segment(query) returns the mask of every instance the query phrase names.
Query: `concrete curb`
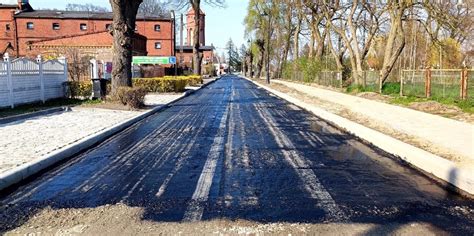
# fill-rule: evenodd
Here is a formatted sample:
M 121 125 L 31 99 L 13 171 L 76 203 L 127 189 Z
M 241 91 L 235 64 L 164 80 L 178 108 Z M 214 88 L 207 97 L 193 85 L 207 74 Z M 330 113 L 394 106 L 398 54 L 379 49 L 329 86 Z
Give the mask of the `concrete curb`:
M 22 165 L 0 174 L 0 191 L 20 182 L 61 161 L 66 160 L 79 153 L 103 141 L 117 133 L 122 131 L 136 123 L 168 107 L 169 105 L 185 98 L 199 90 L 203 89 L 216 81 L 216 79 L 208 83 L 196 90 L 188 90 L 180 97 L 164 105 L 156 107 L 142 114 L 118 124 L 117 124 L 91 136 L 41 157 L 31 162 Z
M 469 169 L 456 166 L 454 163 L 441 157 L 406 143 L 377 131 L 371 129 L 342 117 L 317 107 L 311 106 L 301 101 L 286 94 L 257 83 L 247 78 L 245 78 L 259 87 L 264 89 L 289 102 L 306 110 L 338 127 L 339 127 L 356 136 L 393 155 L 397 156 L 406 162 L 421 170 L 426 172 L 431 175 L 454 186 L 470 195 L 474 195 L 474 171 Z
M 28 113 L 19 115 L 2 118 L 0 118 L 0 125 L 18 121 L 21 120 L 31 118 L 38 116 L 48 115 L 51 114 L 59 112 L 68 111 L 70 110 L 70 107 L 66 106 L 64 107 L 60 107 L 47 109 L 35 112 Z

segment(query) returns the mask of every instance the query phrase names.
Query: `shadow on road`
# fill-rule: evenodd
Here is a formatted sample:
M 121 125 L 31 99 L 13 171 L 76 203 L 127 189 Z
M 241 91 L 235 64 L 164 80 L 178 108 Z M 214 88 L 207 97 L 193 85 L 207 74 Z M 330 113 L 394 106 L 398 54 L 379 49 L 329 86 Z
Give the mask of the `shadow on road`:
M 44 208 L 63 209 L 92 208 L 120 203 L 144 209 L 142 220 L 161 222 L 181 222 L 194 203 L 203 209 L 201 220 L 207 221 L 216 219 L 245 220 L 263 223 L 278 222 L 301 223 L 370 223 L 383 225 L 394 223 L 402 225 L 414 222 L 426 222 L 440 229 L 461 234 L 472 234 L 474 227 L 472 211 L 466 214 L 462 209 L 474 209 L 474 203 L 455 194 L 389 155 L 365 144 L 308 113 L 272 96 L 241 79 L 227 77 L 181 101 L 162 112 L 152 116 L 90 150 L 40 176 L 35 180 L 9 193 L 1 199 L 0 233 L 22 225 Z M 209 191 L 205 199 L 194 198 L 202 193 L 198 190 Z M 379 229 L 375 228 L 367 234 L 377 233 Z M 335 218 L 336 210 L 342 217 Z M 209 168 L 209 163 L 214 163 L 214 168 Z M 201 181 L 207 177 L 211 182 Z M 208 159 L 215 156 L 215 162 Z

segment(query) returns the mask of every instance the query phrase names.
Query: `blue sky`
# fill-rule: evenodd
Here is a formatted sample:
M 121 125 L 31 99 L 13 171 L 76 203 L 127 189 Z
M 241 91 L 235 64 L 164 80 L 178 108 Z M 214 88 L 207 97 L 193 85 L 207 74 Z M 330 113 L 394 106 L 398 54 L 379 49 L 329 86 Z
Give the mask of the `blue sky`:
M 206 14 L 206 44 L 210 45 L 212 42 L 219 52 L 224 48 L 229 38 L 232 38 L 235 44 L 239 47 L 246 42 L 244 38 L 244 29 L 243 22 L 248 4 L 248 0 L 226 0 L 226 8 L 217 8 L 208 6 L 204 4 L 202 7 Z M 30 0 L 30 4 L 35 8 L 51 8 L 64 9 L 68 3 L 79 3 L 84 4 L 89 3 L 110 8 L 109 0 L 83 0 L 79 1 L 69 0 Z

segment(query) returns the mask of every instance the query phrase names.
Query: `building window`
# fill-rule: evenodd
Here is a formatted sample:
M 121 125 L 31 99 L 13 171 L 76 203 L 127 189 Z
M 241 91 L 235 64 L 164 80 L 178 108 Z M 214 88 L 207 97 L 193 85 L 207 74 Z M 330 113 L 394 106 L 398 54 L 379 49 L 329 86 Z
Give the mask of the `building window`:
M 86 31 L 87 29 L 87 24 L 83 23 L 81 23 L 80 26 L 80 30 L 82 31 Z
M 55 30 L 59 30 L 60 28 L 60 24 L 58 23 L 52 23 L 52 29 Z
M 34 23 L 32 22 L 27 22 L 26 27 L 28 30 L 33 30 L 34 28 Z
M 110 24 L 106 24 L 105 28 L 108 30 L 112 30 L 112 25 Z
M 158 32 L 161 31 L 161 25 L 157 24 L 158 25 L 154 25 L 154 30 Z
M 161 42 L 155 42 L 155 49 L 161 49 L 162 47 Z
M 5 27 L 6 31 L 10 31 L 10 24 L 6 24 Z

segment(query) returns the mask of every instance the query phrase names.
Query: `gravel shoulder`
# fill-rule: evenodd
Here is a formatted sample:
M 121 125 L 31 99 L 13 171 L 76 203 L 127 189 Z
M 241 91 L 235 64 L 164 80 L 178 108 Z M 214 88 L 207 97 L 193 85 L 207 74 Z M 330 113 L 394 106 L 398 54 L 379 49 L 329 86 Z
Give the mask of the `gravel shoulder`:
M 84 209 L 44 209 L 20 227 L 6 233 L 5 235 L 212 235 L 260 235 L 264 234 L 279 235 L 300 235 L 304 234 L 319 235 L 436 235 L 443 235 L 443 230 L 424 222 L 382 224 L 365 223 L 322 223 L 318 224 L 281 222 L 277 223 L 264 223 L 245 220 L 234 220 L 224 219 L 187 223 L 173 222 L 159 222 L 144 220 L 142 218 L 144 210 L 138 207 L 131 207 L 121 204 Z

